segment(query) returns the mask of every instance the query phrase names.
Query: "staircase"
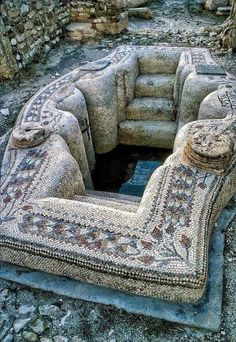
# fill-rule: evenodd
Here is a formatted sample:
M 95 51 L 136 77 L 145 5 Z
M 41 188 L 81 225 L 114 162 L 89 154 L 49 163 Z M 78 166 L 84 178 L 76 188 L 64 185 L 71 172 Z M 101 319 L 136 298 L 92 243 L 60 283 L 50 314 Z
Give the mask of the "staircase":
M 126 121 L 120 123 L 119 130 L 120 140 L 122 144 L 164 148 L 172 148 L 177 129 L 177 125 L 175 121 L 175 112 L 173 102 L 173 98 L 175 78 L 175 73 L 165 74 L 160 73 L 162 68 L 155 66 L 150 74 L 150 66 L 148 69 L 148 60 L 142 62 L 140 69 L 142 73 L 137 77 L 135 87 L 135 97 L 126 109 Z M 143 64 L 147 62 L 147 66 Z

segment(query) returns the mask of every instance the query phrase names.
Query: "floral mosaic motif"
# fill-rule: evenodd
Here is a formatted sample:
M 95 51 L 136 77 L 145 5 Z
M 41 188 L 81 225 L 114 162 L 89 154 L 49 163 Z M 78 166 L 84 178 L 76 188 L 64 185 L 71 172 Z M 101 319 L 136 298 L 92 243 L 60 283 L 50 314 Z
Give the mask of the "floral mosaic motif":
M 166 233 L 170 234 L 174 231 L 176 226 L 183 227 L 189 226 L 194 200 L 195 187 L 205 190 L 208 186 L 207 179 L 213 175 L 210 173 L 203 173 L 198 170 L 194 170 L 189 167 L 184 165 L 177 166 L 179 167 L 174 167 L 172 179 L 167 194 L 165 204 L 165 209 L 162 216 L 162 223 L 165 228 Z
M 142 265 L 159 265 L 166 265 L 171 261 L 180 261 L 184 263 L 188 266 L 192 266 L 189 260 L 189 251 L 192 245 L 191 239 L 182 233 L 181 240 L 177 242 L 174 238 L 164 241 L 153 241 L 146 239 L 140 239 L 138 236 L 116 232 L 105 228 L 103 229 L 90 225 L 91 226 L 81 224 L 43 216 L 43 215 L 32 212 L 33 206 L 29 205 L 24 205 L 23 210 L 22 221 L 18 224 L 19 232 L 50 239 L 51 240 L 69 243 L 77 247 L 79 254 L 83 250 L 93 251 L 95 256 L 97 251 L 101 255 L 105 253 L 108 256 L 118 257 L 132 261 L 138 262 Z M 182 248 L 182 253 L 178 245 L 179 243 Z
M 22 222 L 18 225 L 21 232 L 39 236 L 55 240 L 58 240 L 78 246 L 80 248 L 84 248 L 95 251 L 104 252 L 109 255 L 115 255 L 124 258 L 130 256 L 139 254 L 138 245 L 138 238 L 133 235 L 119 233 L 111 231 L 107 229 L 101 229 L 95 226 L 90 226 L 58 219 L 45 217 L 39 214 L 31 213 L 33 206 L 27 205 L 22 208 L 25 213 L 22 218 Z
M 29 195 L 29 190 L 36 175 L 40 167 L 46 158 L 48 154 L 46 150 L 40 149 L 33 149 L 28 151 L 23 160 L 20 162 L 8 181 L 7 184 L 1 184 L 0 191 L 1 200 L 0 213 L 1 215 L 4 211 L 4 220 L 13 219 L 14 214 L 16 210 L 16 201 L 19 206 Z
M 194 170 L 184 165 L 180 165 L 173 168 L 166 168 L 165 179 L 161 183 L 163 187 L 167 179 L 172 181 L 170 181 L 166 198 L 165 208 L 157 225 L 155 225 L 155 221 L 157 214 L 157 210 L 151 210 L 151 215 L 149 219 L 153 228 L 152 229 L 145 240 L 141 239 L 137 236 L 133 235 L 119 233 L 112 229 L 107 228 L 101 229 L 94 225 L 84 225 L 41 215 L 33 212 L 33 206 L 28 204 L 23 207 L 23 212 L 22 219 L 18 227 L 22 233 L 29 234 L 56 240 L 78 246 L 80 251 L 80 248 L 105 253 L 109 256 L 114 256 L 135 261 L 147 266 L 152 265 L 166 265 L 171 261 L 180 261 L 190 266 L 189 253 L 192 246 L 192 239 L 185 233 L 181 233 L 180 237 L 176 238 L 175 231 L 180 231 L 184 227 L 188 227 L 191 214 L 194 189 L 197 185 L 200 189 L 205 190 L 209 184 L 208 177 L 212 178 L 212 173 L 201 173 L 200 171 Z M 15 213 L 26 199 L 26 195 L 39 168 L 47 156 L 47 152 L 42 149 L 31 149 L 26 155 L 16 169 L 8 183 L 1 191 L 2 199 L 2 206 L 1 211 L 4 212 L 5 220 L 12 220 Z M 17 210 L 15 207 L 14 202 L 17 202 Z M 168 177 L 170 172 L 173 177 Z M 158 191 L 157 195 L 156 202 L 158 198 Z
M 163 238 L 163 231 L 170 235 L 175 231 L 176 227 L 186 227 L 189 225 L 192 209 L 194 199 L 195 187 L 196 186 L 202 190 L 205 190 L 208 186 L 208 179 L 213 177 L 211 173 L 202 173 L 201 171 L 192 169 L 189 167 L 182 164 L 181 165 L 174 167 L 171 172 L 172 174 L 169 180 L 169 185 L 164 204 L 164 208 L 161 219 L 158 223 L 158 227 L 154 227 L 151 233 L 153 237 L 159 240 Z M 159 195 L 161 189 L 158 189 L 156 197 L 151 209 L 151 217 L 149 217 L 149 222 L 154 222 L 159 208 L 160 197 Z M 167 173 L 164 177 L 165 178 L 169 177 Z

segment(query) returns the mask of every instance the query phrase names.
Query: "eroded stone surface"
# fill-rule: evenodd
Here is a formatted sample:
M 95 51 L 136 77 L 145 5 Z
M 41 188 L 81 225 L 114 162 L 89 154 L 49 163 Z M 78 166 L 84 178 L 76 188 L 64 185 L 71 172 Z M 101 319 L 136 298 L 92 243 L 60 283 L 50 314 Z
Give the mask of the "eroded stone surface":
M 227 135 L 225 135 L 221 132 L 216 133 L 207 131 L 202 131 L 194 134 L 191 138 L 186 144 L 185 151 L 185 160 L 186 162 L 203 169 L 215 172 L 222 172 L 226 169 L 229 162 L 232 157 L 233 153 L 234 144 L 231 138 Z
M 12 138 L 13 144 L 17 147 L 28 148 L 33 147 L 39 145 L 45 141 L 49 134 L 48 129 L 39 124 L 31 123 L 25 123 L 15 128 L 12 133 Z

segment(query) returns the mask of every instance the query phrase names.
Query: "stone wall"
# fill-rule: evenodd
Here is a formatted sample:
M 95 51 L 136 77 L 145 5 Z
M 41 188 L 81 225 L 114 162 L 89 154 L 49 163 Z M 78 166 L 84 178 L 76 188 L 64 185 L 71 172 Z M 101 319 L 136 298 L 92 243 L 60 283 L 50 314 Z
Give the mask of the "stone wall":
M 65 25 L 69 20 L 69 6 L 68 1 L 62 0 L 3 0 L 0 5 L 0 78 L 12 78 L 17 71 L 31 62 L 38 55 L 44 51 L 49 51 L 51 47 L 57 43 Z
M 67 30 L 70 37 L 84 42 L 88 40 L 96 38 L 104 34 L 117 34 L 124 30 L 128 25 L 128 8 L 129 4 L 128 0 L 91 0 L 87 1 L 73 0 L 0 0 L 0 79 L 5 79 L 13 78 L 16 73 L 34 60 L 44 52 L 48 52 L 59 40 L 67 23 L 72 23 Z
M 70 21 L 73 22 L 90 22 L 94 19 L 96 18 L 96 2 L 94 1 L 71 1 L 70 4 Z

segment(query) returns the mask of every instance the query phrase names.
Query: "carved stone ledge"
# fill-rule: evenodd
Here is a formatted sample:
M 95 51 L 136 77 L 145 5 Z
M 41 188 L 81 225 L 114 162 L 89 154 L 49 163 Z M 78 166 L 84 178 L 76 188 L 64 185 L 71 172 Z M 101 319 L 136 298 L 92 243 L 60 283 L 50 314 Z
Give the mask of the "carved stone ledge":
M 25 148 L 37 146 L 44 142 L 49 135 L 49 133 L 48 129 L 40 124 L 32 123 L 25 123 L 15 128 L 12 134 L 13 142 L 13 144 L 17 147 Z
M 232 139 L 228 135 L 217 132 L 202 131 L 194 134 L 187 142 L 184 151 L 184 161 L 191 165 L 202 169 L 212 171 L 210 172 L 222 173 L 225 171 L 232 157 L 233 153 L 233 147 L 234 145 Z

